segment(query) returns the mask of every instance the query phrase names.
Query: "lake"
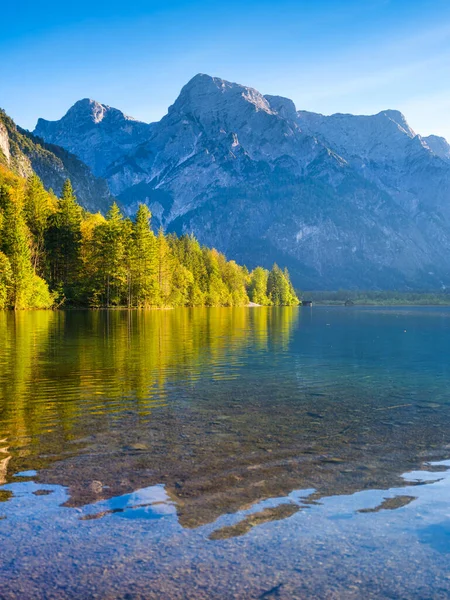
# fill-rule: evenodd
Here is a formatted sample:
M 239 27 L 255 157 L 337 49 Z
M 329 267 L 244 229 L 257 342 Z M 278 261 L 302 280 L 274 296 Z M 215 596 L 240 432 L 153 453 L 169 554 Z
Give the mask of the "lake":
M 105 598 L 137 599 L 152 598 L 213 598 L 450 599 L 450 308 L 295 307 L 287 308 L 182 309 L 163 311 L 70 311 L 0 312 L 0 599 Z

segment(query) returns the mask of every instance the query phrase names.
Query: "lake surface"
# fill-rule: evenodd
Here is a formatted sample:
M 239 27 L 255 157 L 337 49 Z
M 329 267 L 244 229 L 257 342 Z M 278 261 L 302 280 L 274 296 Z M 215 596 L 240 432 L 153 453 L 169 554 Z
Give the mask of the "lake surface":
M 182 309 L 169 311 L 96 311 L 0 313 L 0 599 L 121 598 L 218 598 L 435 599 L 450 598 L 450 308 L 291 308 Z

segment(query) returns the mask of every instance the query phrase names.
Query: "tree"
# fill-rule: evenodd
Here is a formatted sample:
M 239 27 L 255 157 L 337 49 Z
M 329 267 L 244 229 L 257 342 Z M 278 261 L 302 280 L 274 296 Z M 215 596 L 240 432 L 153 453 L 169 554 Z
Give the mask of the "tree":
M 255 303 L 266 306 L 271 304 L 271 301 L 267 295 L 267 288 L 269 272 L 261 267 L 256 267 L 252 272 L 250 276 L 249 292 L 250 300 Z
M 208 288 L 208 274 L 205 263 L 204 253 L 200 245 L 193 235 L 184 235 L 178 238 L 174 235 L 168 237 L 173 253 L 177 261 L 192 275 L 187 283 L 186 296 L 186 305 L 191 307 L 205 305 Z
M 0 249 L 8 259 L 10 265 L 3 259 L 3 264 L 7 271 L 6 276 L 2 276 L 10 305 L 14 310 L 30 308 L 44 308 L 52 305 L 53 299 L 45 282 L 34 273 L 31 257 L 31 235 L 26 223 L 23 208 L 24 201 L 21 190 L 5 187 L 0 190 L 1 201 L 0 202 L 3 212 L 2 240 Z
M 161 227 L 158 233 L 157 240 L 157 281 L 160 294 L 160 298 L 159 302 L 160 306 L 169 306 L 169 300 L 172 290 L 172 282 L 175 260 L 166 237 Z
M 25 192 L 24 212 L 26 219 L 27 225 L 31 232 L 33 237 L 32 252 L 32 261 L 35 272 L 41 275 L 45 275 L 45 235 L 49 225 L 50 215 L 56 211 L 56 207 L 53 197 L 45 190 L 41 181 L 37 175 L 33 173 L 27 180 Z
M 205 264 L 207 275 L 207 290 L 205 300 L 206 306 L 228 306 L 232 304 L 231 296 L 227 287 L 222 279 L 219 264 L 219 253 L 217 250 L 204 248 L 203 251 Z
M 292 305 L 296 305 L 300 303 L 300 301 L 291 282 L 289 273 L 287 268 L 285 268 L 283 272 L 286 281 L 287 281 L 289 288 L 290 304 Z
M 51 266 L 50 273 L 50 280 L 53 289 L 59 289 L 60 294 L 70 301 L 77 300 L 77 284 L 79 280 L 82 210 L 76 199 L 70 181 L 66 179 L 56 212 L 50 217 L 50 225 L 47 236 L 47 249 Z
M 12 279 L 12 271 L 9 259 L 3 252 L 0 252 L 0 309 L 4 309 L 10 306 L 10 299 Z
M 238 306 L 248 304 L 249 300 L 246 289 L 248 274 L 245 270 L 234 261 L 226 261 L 225 256 L 221 254 L 221 260 L 219 260 L 219 265 L 222 261 L 221 269 L 222 273 L 222 278 L 229 291 L 231 305 Z
M 289 275 L 286 275 L 275 263 L 268 277 L 267 288 L 267 294 L 270 300 L 274 305 L 283 306 L 289 306 L 298 304 L 299 300 L 296 296 L 289 279 Z
M 127 229 L 125 225 L 124 219 L 116 202 L 114 202 L 107 214 L 106 220 L 97 227 L 94 234 L 94 242 L 96 249 L 96 259 L 98 278 L 104 294 L 105 302 L 107 307 L 114 305 L 120 305 L 125 298 L 126 294 L 127 272 L 126 249 L 126 245 L 128 241 Z
M 82 303 L 94 307 L 100 307 L 102 304 L 102 291 L 101 286 L 98 281 L 98 274 L 96 232 L 97 228 L 105 222 L 105 218 L 99 213 L 93 214 L 87 213 L 82 221 L 80 230 L 81 234 L 80 256 L 82 277 L 80 279 L 80 294 Z
M 135 222 L 132 229 L 132 240 L 130 252 L 130 283 L 131 297 L 128 304 L 139 307 L 154 306 L 158 304 L 160 297 L 160 292 L 158 283 L 159 271 L 158 247 L 157 240 L 150 226 L 151 213 L 146 205 L 140 203 L 136 216 Z

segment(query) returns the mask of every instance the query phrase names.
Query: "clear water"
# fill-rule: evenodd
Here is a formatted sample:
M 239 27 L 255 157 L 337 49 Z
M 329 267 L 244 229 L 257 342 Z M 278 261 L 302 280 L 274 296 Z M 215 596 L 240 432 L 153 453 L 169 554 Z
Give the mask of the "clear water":
M 311 308 L 208 309 L 152 311 L 0 313 L 0 598 L 340 598 L 450 598 L 450 309 L 434 308 Z

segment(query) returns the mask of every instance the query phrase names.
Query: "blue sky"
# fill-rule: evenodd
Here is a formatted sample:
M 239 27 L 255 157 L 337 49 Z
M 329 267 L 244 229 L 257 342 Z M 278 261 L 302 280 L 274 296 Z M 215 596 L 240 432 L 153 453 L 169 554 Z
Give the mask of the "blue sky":
M 57 120 L 78 98 L 89 97 L 121 109 L 128 114 L 145 121 L 157 120 L 163 116 L 185 83 L 199 71 L 255 87 L 263 93 L 284 95 L 293 99 L 298 108 L 329 114 L 335 112 L 369 114 L 393 107 L 404 112 L 413 128 L 421 134 L 436 133 L 450 138 L 450 0 L 222 0 L 110 1 L 98 0 L 13 2 L 8 0 L 2 6 L 0 36 L 0 105 L 23 127 L 33 129 L 38 117 Z

